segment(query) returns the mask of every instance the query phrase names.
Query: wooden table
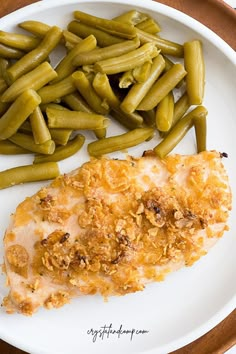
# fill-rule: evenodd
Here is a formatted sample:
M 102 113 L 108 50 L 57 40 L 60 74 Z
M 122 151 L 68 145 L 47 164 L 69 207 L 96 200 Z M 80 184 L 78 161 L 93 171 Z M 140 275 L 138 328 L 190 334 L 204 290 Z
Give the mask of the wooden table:
M 236 50 L 236 13 L 227 5 L 221 0 L 156 0 L 156 1 L 173 7 L 189 15 L 198 20 L 210 28 L 225 40 L 230 46 Z M 236 309 L 223 321 L 217 326 L 203 336 L 182 348 L 171 353 L 172 354 L 223 354 L 230 348 L 236 344 Z M 20 8 L 38 1 L 40 0 L 0 0 L 0 17 L 1 17 Z M 0 340 L 0 354 L 24 354 L 24 352 Z

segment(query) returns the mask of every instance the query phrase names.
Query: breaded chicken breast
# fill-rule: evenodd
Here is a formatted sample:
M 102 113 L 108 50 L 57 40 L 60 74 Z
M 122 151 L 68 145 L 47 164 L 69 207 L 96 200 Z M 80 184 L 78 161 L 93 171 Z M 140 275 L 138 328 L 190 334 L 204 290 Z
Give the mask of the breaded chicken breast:
M 94 159 L 72 172 L 58 177 L 47 187 L 42 188 L 38 193 L 25 199 L 17 208 L 12 217 L 4 238 L 5 256 L 4 266 L 10 291 L 3 303 L 8 313 L 18 312 L 27 315 L 32 315 L 39 307 L 56 308 L 68 303 L 72 297 L 98 293 L 105 297 L 112 295 L 123 295 L 142 290 L 148 282 L 163 280 L 166 274 L 183 266 L 190 266 L 202 256 L 206 254 L 208 250 L 227 229 L 227 222 L 231 205 L 231 193 L 226 172 L 222 163 L 220 153 L 213 151 L 191 156 L 171 155 L 162 160 L 150 153 L 140 158 L 129 157 L 125 160 L 115 160 L 106 158 Z

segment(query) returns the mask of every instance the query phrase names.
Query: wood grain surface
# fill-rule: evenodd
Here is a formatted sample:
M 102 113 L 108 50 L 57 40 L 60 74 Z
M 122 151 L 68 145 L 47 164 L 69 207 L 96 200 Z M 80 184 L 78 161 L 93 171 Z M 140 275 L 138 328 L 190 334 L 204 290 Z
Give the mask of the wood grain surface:
M 156 1 L 167 5 L 177 9 L 187 14 L 201 22 L 214 31 L 228 43 L 232 48 L 236 50 L 236 12 L 221 0 L 156 0 Z M 182 348 L 170 353 L 173 354 L 222 354 L 235 345 L 236 347 L 236 309 L 224 320 L 214 328 L 203 336 Z M 22 7 L 38 1 L 39 0 L 0 0 L 0 18 Z M 0 354 L 24 354 L 24 352 L 0 340 Z

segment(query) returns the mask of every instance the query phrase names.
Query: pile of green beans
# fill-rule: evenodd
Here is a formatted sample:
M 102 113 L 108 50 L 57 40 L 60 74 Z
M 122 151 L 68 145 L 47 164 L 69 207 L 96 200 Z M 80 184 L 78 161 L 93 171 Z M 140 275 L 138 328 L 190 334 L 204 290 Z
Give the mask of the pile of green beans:
M 72 156 L 80 150 L 86 141 L 80 131 L 91 130 L 96 140 L 87 145 L 88 155 L 97 157 L 116 151 L 123 150 L 160 136 L 162 140 L 153 150 L 161 159 L 170 153 L 193 125 L 195 129 L 197 152 L 206 150 L 206 122 L 207 110 L 203 106 L 205 79 L 205 69 L 202 44 L 196 39 L 180 44 L 161 37 L 161 27 L 154 18 L 137 10 L 131 10 L 111 19 L 100 18 L 81 11 L 74 11 L 74 18 L 64 29 L 37 21 L 25 21 L 17 25 L 26 33 L 12 33 L 0 30 L 0 153 L 5 155 L 34 154 L 32 165 L 23 166 L 0 172 L 0 189 L 24 182 L 54 178 L 59 172 L 57 162 Z M 109 136 L 107 129 L 112 118 L 124 127 L 124 134 Z M 58 46 L 63 46 L 65 54 L 56 66 L 52 66 L 50 58 Z

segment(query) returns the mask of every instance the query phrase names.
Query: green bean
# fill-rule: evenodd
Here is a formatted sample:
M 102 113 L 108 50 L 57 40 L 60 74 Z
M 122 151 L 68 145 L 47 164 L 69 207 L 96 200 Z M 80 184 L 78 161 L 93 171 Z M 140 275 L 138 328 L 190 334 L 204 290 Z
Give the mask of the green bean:
M 49 140 L 42 144 L 36 144 L 33 137 L 27 134 L 17 132 L 9 138 L 10 141 L 23 148 L 36 153 L 47 154 L 51 154 L 54 152 L 55 148 L 55 143 L 53 140 Z
M 133 74 L 133 70 L 128 70 L 123 73 L 119 79 L 119 87 L 122 88 L 127 88 L 133 84 L 135 83 L 135 79 Z
M 73 130 L 71 129 L 60 129 L 54 128 L 56 129 L 51 128 L 51 130 L 49 127 L 49 131 L 52 139 L 57 145 L 66 145 L 69 140 Z M 51 108 L 60 110 L 65 111 L 69 111 L 69 109 L 59 104 L 52 103 L 48 103 L 46 104 L 41 104 L 40 107 L 41 111 L 46 113 L 47 108 Z
M 117 120 L 123 125 L 129 129 L 133 129 L 138 127 L 142 125 L 143 121 L 142 117 L 137 113 L 136 112 L 129 114 L 126 113 L 121 111 L 120 106 L 120 101 L 116 95 L 115 94 L 111 86 L 108 78 L 106 74 L 97 73 L 93 82 L 93 86 L 95 90 L 100 96 L 103 99 L 107 101 L 109 105 L 112 109 L 112 116 Z
M 36 91 L 38 90 L 52 80 L 57 77 L 57 75 L 56 71 L 54 71 L 52 67 L 48 62 L 44 62 L 31 71 L 23 75 L 13 82 L 11 86 L 5 91 L 1 98 L 2 102 L 10 102 L 14 100 L 22 93 L 26 90 L 28 89 L 32 89 Z
M 30 135 L 34 134 L 32 133 L 32 129 L 29 119 L 27 119 L 27 120 L 23 122 L 23 124 L 19 127 L 18 132 L 23 133 Z
M 177 122 L 177 123 L 170 131 L 162 141 L 154 148 L 154 152 L 161 158 L 164 158 L 168 153 L 172 151 L 175 147 L 183 138 L 192 126 L 193 126 L 195 117 L 199 117 L 206 116 L 207 112 L 206 108 L 202 106 L 198 106 L 193 110 Z
M 92 85 L 86 76 L 82 71 L 77 71 L 72 74 L 72 76 L 73 80 L 76 87 L 80 93 L 89 105 L 96 113 L 103 114 L 107 114 L 109 110 L 109 106 L 108 108 L 106 104 L 105 106 L 104 103 L 102 99 L 98 96 Z
M 55 101 L 63 96 L 70 94 L 76 91 L 76 86 L 74 85 L 74 81 L 71 75 L 70 75 L 57 83 L 45 86 L 38 90 L 38 93 L 41 98 L 43 104 L 48 103 Z
M 0 75 L 5 81 L 8 86 L 10 86 L 11 83 L 9 78 L 7 74 L 7 70 L 10 65 L 9 61 L 7 59 L 1 58 L 0 59 Z
M 52 155 L 37 155 L 34 159 L 33 163 L 37 164 L 38 163 L 47 162 L 51 162 L 49 161 L 55 162 L 63 160 L 73 155 L 81 149 L 84 143 L 85 139 L 83 135 L 79 134 L 73 139 L 74 140 L 69 141 L 67 145 L 63 146 L 57 147 Z
M 64 102 L 69 106 L 72 110 L 85 112 L 90 113 L 95 113 L 89 106 L 86 101 L 82 98 L 80 94 L 76 92 L 69 95 L 63 97 L 62 100 Z M 101 128 L 103 129 L 96 129 L 94 132 L 94 133 L 98 139 L 104 138 L 106 135 L 106 128 Z
M 194 125 L 196 138 L 197 146 L 197 152 L 199 153 L 203 151 L 206 151 L 206 142 L 207 128 L 207 124 L 206 119 L 207 111 L 206 114 L 201 116 L 195 116 L 194 119 Z
M 86 38 L 82 40 L 81 41 L 80 43 L 76 44 L 74 48 L 64 57 L 56 67 L 55 70 L 57 72 L 58 76 L 53 82 L 57 82 L 63 79 L 74 72 L 76 68 L 76 64 L 74 64 L 74 59 L 78 56 L 82 55 L 83 52 L 88 52 L 95 48 L 96 46 L 96 38 L 92 35 L 91 35 Z
M 92 64 L 96 63 L 98 61 L 104 60 L 110 58 L 118 57 L 119 56 L 127 53 L 139 47 L 140 43 L 140 41 L 136 38 L 132 40 L 127 40 L 120 43 L 115 44 L 108 46 L 104 48 L 97 48 L 86 53 L 83 53 L 74 58 L 73 64 L 78 66 Z
M 16 33 L 12 33 L 3 31 L 0 31 L 0 43 L 4 44 L 10 47 L 22 50 L 27 52 L 35 48 L 39 43 L 40 42 L 38 38 L 33 37 L 26 35 Z
M 142 127 L 143 119 L 138 113 L 134 112 L 130 114 L 128 114 L 124 112 L 118 107 L 111 110 L 111 116 L 124 127 L 129 130 L 131 130 Z
M 40 102 L 40 97 L 35 91 L 31 90 L 26 90 L 16 99 L 5 113 L 0 120 L 0 140 L 6 139 L 13 135 L 18 129 L 21 125 L 33 111 L 37 107 Z
M 57 163 L 53 162 L 49 162 L 47 163 L 21 166 L 13 168 L 0 172 L 0 189 L 2 189 L 13 186 L 19 184 L 29 182 L 39 181 L 53 179 L 59 175 L 59 171 Z
M 26 53 L 18 49 L 12 48 L 3 44 L 0 43 L 0 57 L 7 59 L 18 59 L 24 56 L 25 54 Z
M 203 100 L 204 93 L 205 79 L 205 67 L 201 42 L 198 39 L 193 41 L 184 43 L 184 59 L 185 67 L 187 72 L 186 81 L 186 85 L 189 98 L 190 104 L 197 105 L 201 104 Z
M 52 26 L 48 31 L 45 36 L 37 47 L 23 56 L 23 57 L 11 66 L 8 70 L 8 74 L 11 80 L 14 81 L 21 76 L 34 69 L 41 63 L 46 60 L 51 51 L 57 46 L 60 41 L 62 37 L 62 32 L 60 28 L 56 26 Z
M 41 110 L 39 106 L 38 106 L 29 117 L 34 139 L 34 142 L 37 144 L 42 144 L 49 140 L 51 140 L 51 136 L 48 128 L 44 118 Z
M 55 144 L 60 145 L 66 145 L 71 137 L 72 131 L 71 129 L 60 129 L 54 128 L 56 129 L 50 128 L 52 129 L 49 129 L 51 136 L 51 137 L 55 143 Z
M 66 43 L 70 43 L 72 48 L 76 45 L 82 41 L 82 38 L 81 38 L 75 34 L 67 30 L 63 30 L 63 38 L 65 42 Z
M 151 42 L 152 43 L 153 43 L 160 49 L 162 54 L 165 54 L 178 57 L 183 57 L 184 53 L 183 52 L 183 46 L 177 43 L 170 41 L 148 33 L 143 31 L 138 28 L 136 28 L 138 38 L 140 39 L 140 43 L 142 44 Z
M 125 41 L 121 38 L 117 37 L 98 29 L 94 27 L 88 26 L 84 24 L 80 23 L 76 21 L 71 21 L 68 26 L 68 30 L 77 35 L 83 38 L 84 38 L 92 34 L 96 37 L 98 46 L 103 47 L 109 46 L 118 43 Z
M 75 11 L 74 13 L 74 17 L 78 20 L 84 24 L 92 26 L 96 28 L 101 29 L 104 31 L 122 38 L 132 39 L 136 36 L 136 32 L 133 26 L 123 23 L 117 21 L 100 18 L 83 12 L 81 11 Z
M 18 146 L 11 142 L 12 141 L 6 140 L 2 140 L 4 141 L 0 141 L 0 154 L 7 155 L 25 154 L 31 153 L 31 151 L 29 151 Z
M 123 13 L 120 15 L 112 19 L 119 22 L 120 22 L 129 24 L 134 26 L 144 21 L 148 18 L 148 15 L 144 13 L 140 12 L 136 10 L 130 10 L 130 11 Z
M 170 130 L 171 127 L 173 122 L 174 104 L 174 97 L 172 91 L 171 91 L 161 100 L 157 107 L 156 114 L 156 126 L 158 130 L 162 132 L 166 132 Z
M 172 127 L 180 120 L 190 107 L 189 99 L 187 93 L 184 93 L 175 104 L 174 107 L 174 111 Z
M 119 135 L 99 140 L 88 144 L 88 153 L 92 156 L 99 156 L 116 151 L 123 150 L 137 145 L 143 142 L 153 135 L 153 129 L 151 128 L 138 128 L 129 132 Z
M 149 18 L 136 25 L 136 28 L 138 28 L 143 31 L 151 34 L 155 34 L 161 31 L 160 25 L 153 19 L 151 18 Z
M 169 71 L 163 74 L 150 89 L 137 108 L 139 110 L 149 110 L 155 107 L 168 93 L 174 89 L 177 84 L 181 81 L 186 74 L 186 72 L 182 64 L 178 63 L 173 65 Z
M 25 21 L 18 24 L 19 27 L 35 35 L 40 38 L 43 38 L 51 27 L 48 25 L 42 22 L 30 20 L 29 21 Z
M 100 61 L 95 64 L 95 70 L 108 74 L 114 74 L 126 71 L 133 69 L 137 66 L 141 65 L 157 56 L 159 52 L 156 47 L 153 43 L 147 43 L 142 46 L 130 52 L 120 56 L 116 58 L 112 58 Z
M 134 84 L 126 96 L 121 104 L 121 109 L 125 112 L 130 113 L 134 111 L 145 97 L 153 86 L 153 85 L 163 71 L 165 66 L 164 58 L 160 55 L 159 55 L 155 58 L 154 58 L 149 77 L 147 79 L 144 83 L 138 83 Z
M 94 112 L 87 103 L 78 92 L 74 92 L 74 93 L 62 97 L 62 101 L 72 110 L 85 112 L 90 113 L 94 113 Z
M 102 98 L 102 99 L 107 101 L 109 106 L 110 106 L 113 108 L 119 107 L 120 103 L 119 99 L 117 97 L 113 91 L 111 86 L 110 85 L 109 80 L 106 74 L 103 74 L 98 72 L 95 76 L 94 80 L 93 81 L 93 87 L 98 95 Z
M 148 126 L 152 127 L 156 127 L 156 114 L 154 109 L 147 111 L 140 111 L 140 113 L 144 120 L 144 123 Z
M 45 104 L 40 104 L 40 107 L 41 111 L 45 113 L 47 108 L 54 108 L 60 110 L 65 110 L 63 111 L 68 110 L 66 111 L 70 110 L 66 107 L 60 104 L 54 103 L 43 103 Z
M 97 129 L 106 128 L 108 124 L 108 119 L 101 115 L 84 112 L 76 111 L 61 111 L 56 109 L 48 108 L 46 112 L 48 119 L 48 124 L 49 128 L 67 128 L 76 130 L 85 129 L 89 129 L 93 130 Z
M 0 77 L 0 95 L 4 93 L 8 87 L 8 86 L 3 78 Z
M 136 82 L 141 83 L 145 82 L 149 76 L 150 74 L 152 63 L 149 61 L 148 61 L 143 64 L 143 65 L 135 67 L 133 70 L 133 75 L 136 81 Z
M 7 103 L 1 101 L 1 96 L 0 99 L 0 116 L 1 116 L 9 109 L 10 105 L 11 104 Z
M 173 62 L 167 57 L 163 55 L 163 57 L 165 61 L 165 67 L 164 72 L 167 72 L 174 64 L 174 62 Z M 176 86 L 176 88 L 179 88 L 184 84 L 185 80 L 185 79 L 182 79 Z

